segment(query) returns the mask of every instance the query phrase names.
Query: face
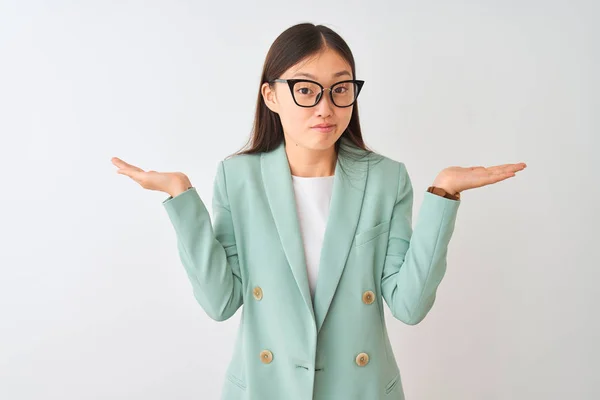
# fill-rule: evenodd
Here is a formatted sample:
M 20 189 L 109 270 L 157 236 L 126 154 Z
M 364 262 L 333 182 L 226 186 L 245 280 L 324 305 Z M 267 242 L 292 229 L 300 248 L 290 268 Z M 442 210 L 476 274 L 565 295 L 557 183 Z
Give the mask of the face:
M 284 72 L 279 78 L 284 79 L 308 79 L 320 83 L 325 89 L 319 102 L 316 106 L 307 108 L 301 107 L 296 104 L 287 83 L 278 81 L 271 86 L 267 83 L 263 84 L 261 90 L 265 103 L 271 110 L 279 115 L 283 127 L 286 143 L 294 143 L 301 147 L 312 150 L 325 150 L 331 148 L 343 133 L 349 124 L 354 106 L 340 108 L 332 103 L 328 88 L 339 81 L 353 79 L 350 65 L 333 50 L 329 49 L 302 61 Z M 297 99 L 308 94 L 311 90 L 298 84 L 295 89 Z M 333 125 L 327 129 L 315 127 L 322 124 Z M 343 88 L 333 90 L 344 92 Z

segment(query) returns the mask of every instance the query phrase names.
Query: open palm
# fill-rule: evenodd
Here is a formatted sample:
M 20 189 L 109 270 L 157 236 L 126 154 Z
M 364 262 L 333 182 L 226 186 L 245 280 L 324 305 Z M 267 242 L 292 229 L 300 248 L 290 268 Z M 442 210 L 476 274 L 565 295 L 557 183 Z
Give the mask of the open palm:
M 118 168 L 117 173 L 128 176 L 145 189 L 164 192 L 172 195 L 176 192 L 180 192 L 191 186 L 190 182 L 187 176 L 180 172 L 168 172 L 146 171 L 136 166 L 129 164 L 117 157 L 112 157 L 111 162 Z
M 522 170 L 528 166 L 524 163 L 518 163 L 516 164 L 505 164 L 489 167 L 478 166 L 470 167 L 459 167 L 457 166 L 449 167 L 440 172 L 433 185 L 448 188 L 453 193 L 484 186 L 492 184 L 515 176 L 517 172 Z

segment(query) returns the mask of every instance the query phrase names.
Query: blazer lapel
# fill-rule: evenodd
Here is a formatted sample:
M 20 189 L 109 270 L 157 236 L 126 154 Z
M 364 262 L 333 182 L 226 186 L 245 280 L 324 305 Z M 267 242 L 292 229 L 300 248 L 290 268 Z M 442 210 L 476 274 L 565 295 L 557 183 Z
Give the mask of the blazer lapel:
M 261 172 L 266 194 L 276 227 L 280 237 L 281 243 L 296 282 L 314 323 L 314 312 L 312 304 L 303 244 L 296 208 L 296 203 L 291 173 L 283 141 L 279 146 L 272 151 L 261 154 Z
M 328 219 L 321 252 L 319 269 L 314 298 L 314 309 L 317 326 L 317 333 L 320 331 L 346 264 L 354 238 L 362 206 L 368 173 L 368 163 L 366 159 L 358 161 L 340 152 L 336 166 Z M 348 150 L 356 152 L 355 156 L 360 157 L 361 150 L 357 148 L 348 148 Z
M 317 334 L 321 329 L 346 263 L 353 241 L 362 205 L 368 172 L 368 165 L 366 158 L 358 162 L 352 157 L 348 157 L 340 151 L 336 165 L 329 214 L 321 252 L 319 270 L 314 298 L 311 298 L 303 243 L 298 218 L 292 180 L 284 142 L 276 148 L 261 155 L 261 170 L 266 194 L 282 245 L 298 287 L 316 325 Z M 347 145 L 346 139 L 340 139 L 347 151 L 355 152 L 357 157 L 365 153 L 361 150 Z

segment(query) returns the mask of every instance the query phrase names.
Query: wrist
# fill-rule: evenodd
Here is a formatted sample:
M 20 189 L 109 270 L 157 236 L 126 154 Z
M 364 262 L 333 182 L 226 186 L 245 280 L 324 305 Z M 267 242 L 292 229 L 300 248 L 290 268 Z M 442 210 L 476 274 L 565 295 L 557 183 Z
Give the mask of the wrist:
M 180 194 L 186 191 L 192 187 L 191 182 L 188 180 L 183 180 L 178 182 L 169 189 L 169 192 L 168 192 L 171 197 L 175 197 Z
M 451 195 L 455 195 L 459 192 L 453 188 L 447 181 L 439 179 L 436 178 L 431 186 L 437 187 L 442 189 Z
M 458 193 L 458 192 L 450 187 L 446 185 L 433 184 L 432 186 L 438 187 L 442 189 L 447 193 L 454 196 L 459 194 Z

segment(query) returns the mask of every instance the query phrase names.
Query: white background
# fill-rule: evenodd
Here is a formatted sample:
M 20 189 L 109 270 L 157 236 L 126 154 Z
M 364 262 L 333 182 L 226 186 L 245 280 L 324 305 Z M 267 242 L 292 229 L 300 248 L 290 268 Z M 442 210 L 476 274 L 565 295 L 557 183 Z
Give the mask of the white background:
M 414 216 L 418 213 L 425 190 L 444 167 L 527 162 L 528 168 L 507 181 L 464 192 L 448 257 L 448 270 L 431 313 L 414 328 L 392 318 L 386 306 L 386 318 L 408 400 L 599 399 L 597 377 L 600 367 L 598 308 L 600 269 L 599 125 L 599 5 L 592 1 L 409 1 L 250 2 L 150 1 L 0 1 L 0 191 L 0 398 L 8 400 L 39 399 L 218 399 L 241 311 L 225 322 L 211 321 L 196 303 L 177 253 L 175 233 L 161 204 L 167 194 L 147 191 L 125 176 L 116 174 L 110 159 L 114 155 L 147 169 L 186 172 L 209 208 L 217 162 L 243 146 L 250 132 L 262 64 L 271 43 L 284 29 L 299 22 L 325 23 L 345 38 L 355 54 L 358 78 L 366 81 L 359 103 L 365 141 L 375 150 L 406 164 L 415 190 Z

